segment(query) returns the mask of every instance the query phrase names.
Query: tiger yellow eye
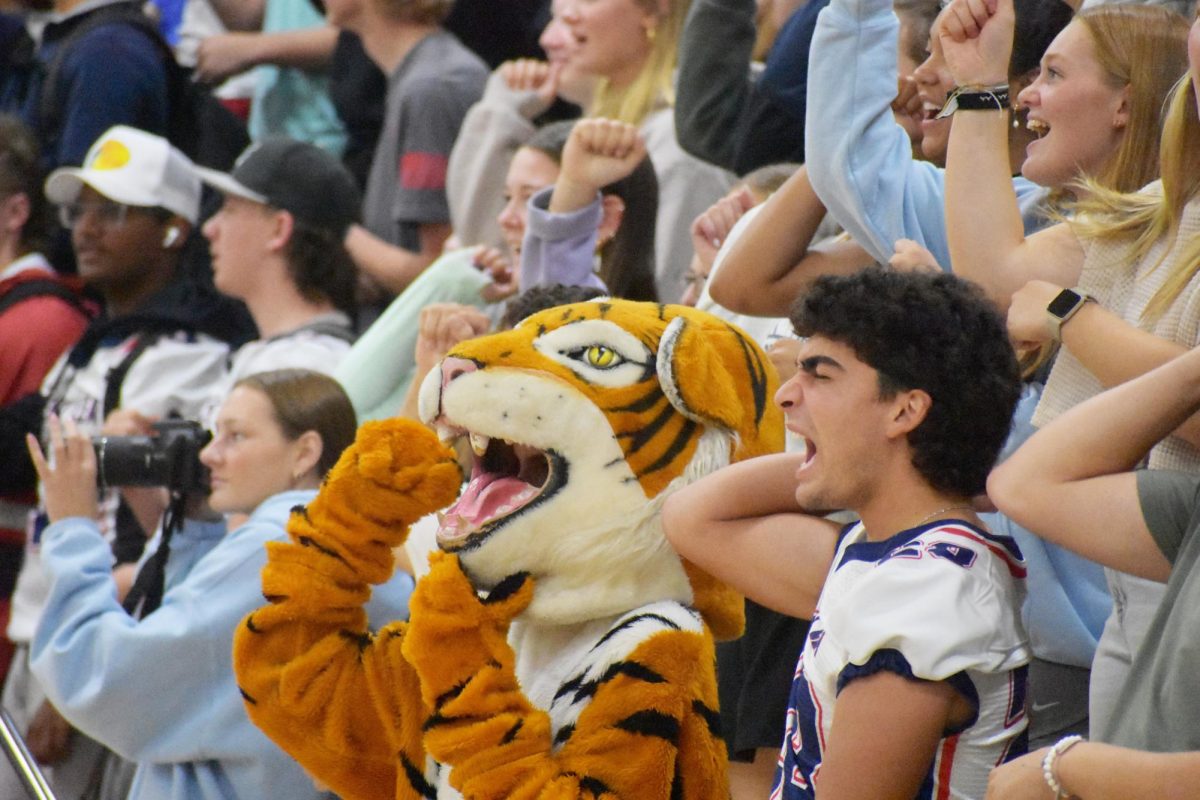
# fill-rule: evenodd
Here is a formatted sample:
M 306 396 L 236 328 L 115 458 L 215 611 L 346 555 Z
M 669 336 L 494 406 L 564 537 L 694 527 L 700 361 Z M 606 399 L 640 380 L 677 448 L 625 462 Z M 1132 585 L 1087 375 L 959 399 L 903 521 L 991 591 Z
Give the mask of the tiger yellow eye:
M 587 349 L 585 357 L 589 365 L 598 368 L 606 368 L 613 365 L 616 357 L 615 353 L 610 349 L 602 346 L 594 345 Z

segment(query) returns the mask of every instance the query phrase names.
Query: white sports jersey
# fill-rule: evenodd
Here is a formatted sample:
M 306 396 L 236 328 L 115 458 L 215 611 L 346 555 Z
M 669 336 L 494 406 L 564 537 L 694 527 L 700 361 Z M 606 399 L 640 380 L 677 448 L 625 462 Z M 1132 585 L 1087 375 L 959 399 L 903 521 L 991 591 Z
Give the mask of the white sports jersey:
M 861 522 L 849 527 L 840 542 L 799 661 L 788 709 L 786 734 L 772 800 L 813 799 L 838 692 L 849 682 L 885 670 L 916 679 L 949 682 L 976 708 L 975 717 L 962 729 L 945 733 L 916 799 L 983 798 L 990 768 L 1024 752 L 1026 743 L 1025 680 L 1031 650 L 1019 616 L 1024 594 L 1025 569 L 1016 544 L 1009 537 L 997 537 L 962 521 L 941 521 L 907 530 L 881 542 L 869 542 Z

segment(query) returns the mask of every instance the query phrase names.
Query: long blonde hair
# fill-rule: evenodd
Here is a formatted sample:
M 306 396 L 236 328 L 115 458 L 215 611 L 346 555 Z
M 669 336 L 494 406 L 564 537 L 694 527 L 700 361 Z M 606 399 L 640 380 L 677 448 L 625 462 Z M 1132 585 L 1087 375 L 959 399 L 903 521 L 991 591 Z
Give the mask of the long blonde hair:
M 1200 196 L 1200 119 L 1193 80 L 1190 74 L 1185 74 L 1172 91 L 1160 141 L 1161 196 L 1148 193 L 1123 193 L 1111 190 L 1093 181 L 1087 182 L 1085 199 L 1075 204 L 1076 217 L 1071 223 L 1079 237 L 1104 240 L 1132 239 L 1131 261 L 1145 258 L 1156 243 L 1164 239 L 1174 244 L 1184 208 L 1188 202 Z M 1142 320 L 1155 321 L 1173 304 L 1200 269 L 1200 237 L 1196 237 L 1171 266 L 1172 274 L 1149 301 Z M 1171 248 L 1164 248 L 1164 259 Z
M 651 112 L 663 105 L 674 105 L 673 81 L 677 62 L 678 46 L 686 16 L 692 0 L 666 0 L 667 13 L 658 15 L 658 23 L 654 29 L 650 52 L 639 74 L 631 84 L 623 88 L 613 87 L 606 78 L 599 82 L 588 116 L 616 119 L 632 125 L 640 125 Z M 655 0 L 634 0 L 649 12 L 657 12 L 660 4 Z
M 1090 34 L 1096 58 L 1110 84 L 1116 88 L 1128 87 L 1130 116 L 1117 151 L 1094 178 L 1104 187 L 1120 192 L 1134 192 L 1150 182 L 1159 175 L 1158 145 L 1165 105 L 1173 86 L 1188 69 L 1186 41 L 1190 24 L 1182 15 L 1163 7 L 1139 4 L 1113 4 L 1087 10 L 1074 17 Z

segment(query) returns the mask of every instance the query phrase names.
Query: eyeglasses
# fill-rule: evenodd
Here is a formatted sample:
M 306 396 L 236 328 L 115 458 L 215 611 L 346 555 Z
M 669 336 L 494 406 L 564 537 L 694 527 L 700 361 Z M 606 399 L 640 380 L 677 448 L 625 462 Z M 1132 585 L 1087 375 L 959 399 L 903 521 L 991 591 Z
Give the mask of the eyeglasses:
M 93 201 L 91 202 L 76 202 L 60 205 L 58 209 L 60 222 L 65 228 L 72 228 L 80 222 L 88 213 L 97 221 L 107 227 L 121 227 L 125 223 L 129 209 L 127 205 L 110 201 Z

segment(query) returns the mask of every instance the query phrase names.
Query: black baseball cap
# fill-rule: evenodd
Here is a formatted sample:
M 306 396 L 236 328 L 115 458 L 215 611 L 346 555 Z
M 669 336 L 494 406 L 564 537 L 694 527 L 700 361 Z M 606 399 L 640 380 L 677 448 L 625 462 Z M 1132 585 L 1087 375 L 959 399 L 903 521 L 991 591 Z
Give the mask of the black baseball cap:
M 284 137 L 271 137 L 250 146 L 238 157 L 231 174 L 198 167 L 196 169 L 202 180 L 225 194 L 237 196 L 287 211 L 303 223 L 330 231 L 339 237 L 344 236 L 349 226 L 359 220 L 361 199 L 357 185 L 352 175 L 335 156 L 314 145 Z

